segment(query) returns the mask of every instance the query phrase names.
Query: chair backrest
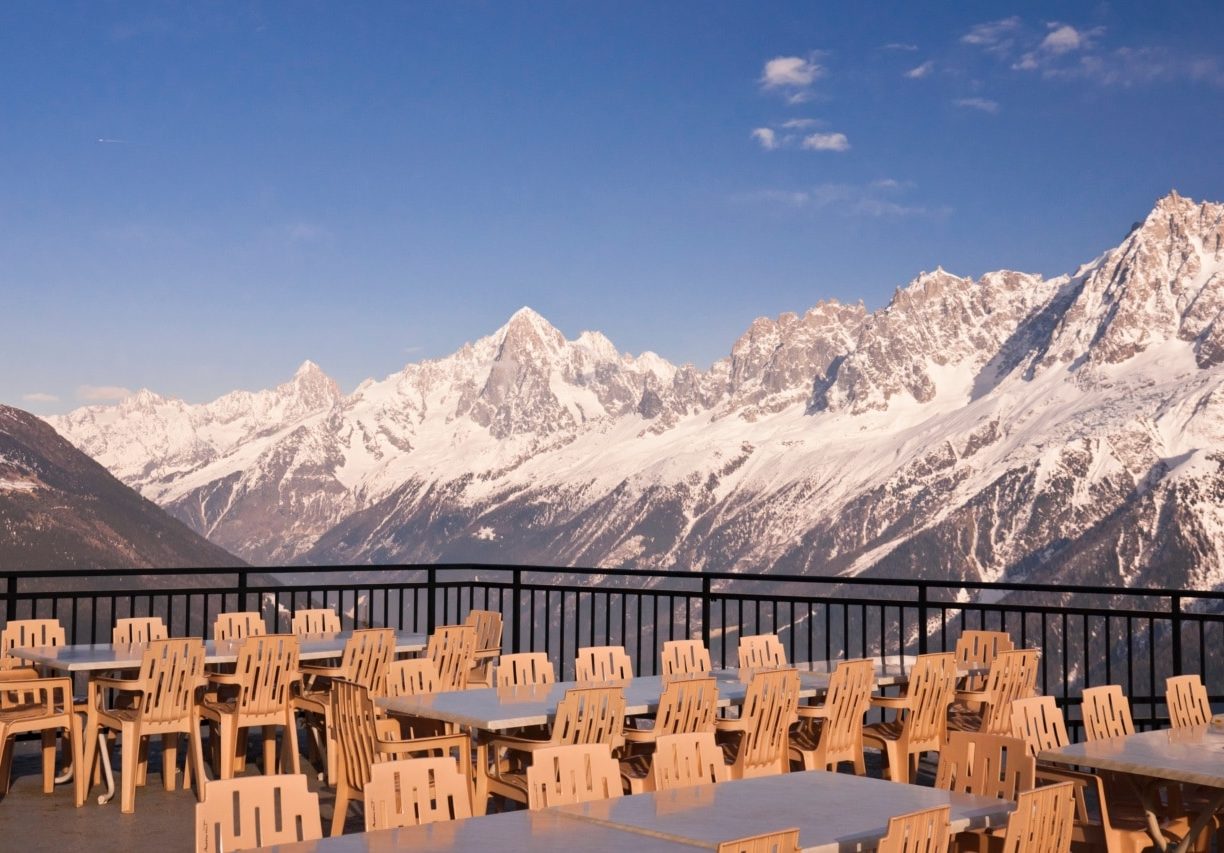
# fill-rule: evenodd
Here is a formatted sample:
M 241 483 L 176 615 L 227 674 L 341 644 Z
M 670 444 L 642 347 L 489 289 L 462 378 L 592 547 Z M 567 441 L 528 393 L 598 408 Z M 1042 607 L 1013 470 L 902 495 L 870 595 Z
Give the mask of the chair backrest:
M 651 769 L 656 791 L 711 784 L 723 781 L 727 778 L 727 770 L 722 750 L 718 745 L 713 732 L 706 731 L 681 734 L 660 735 L 655 741 L 655 749 L 651 761 Z
M 236 698 L 236 711 L 244 715 L 266 715 L 287 712 L 291 698 L 291 685 L 300 679 L 299 661 L 300 641 L 296 635 L 288 634 L 254 635 L 246 637 L 239 648 L 235 673 L 242 678 Z
M 953 653 L 937 653 L 917 656 L 911 670 L 907 694 L 911 701 L 910 709 L 904 712 L 903 724 L 911 752 L 925 744 L 929 744 L 929 749 L 938 750 L 946 732 L 946 720 L 948 708 L 954 699 L 957 664 Z
M 623 731 L 625 710 L 625 702 L 622 687 L 579 687 L 568 689 L 558 704 L 551 732 L 551 744 L 558 745 L 604 743 L 615 749 L 624 743 Z
M 1029 752 L 1026 742 L 1018 738 L 980 733 L 954 731 L 949 734 L 948 742 L 940 752 L 935 782 L 935 787 L 954 792 L 966 793 L 1014 801 L 1021 791 L 1035 786 L 1036 760 Z
M 213 635 L 215 640 L 223 641 L 228 640 L 240 640 L 250 636 L 262 635 L 266 633 L 266 627 L 261 613 L 254 611 L 223 613 L 218 615 L 214 623 Z
M 371 767 L 380 759 L 375 745 L 379 739 L 377 729 L 377 714 L 370 690 L 366 686 L 342 679 L 334 679 L 331 684 L 330 697 L 332 722 L 338 747 L 340 770 L 351 790 L 363 791 L 370 778 Z
M 386 691 L 386 680 L 388 668 L 395 655 L 395 632 L 388 628 L 354 630 L 346 642 L 341 661 L 341 668 L 344 673 L 344 679 L 367 687 L 373 695 L 382 696 Z
M 297 610 L 293 615 L 291 622 L 291 632 L 299 636 L 308 635 L 337 633 L 341 631 L 341 625 L 339 617 L 335 611 L 329 608 Z
M 428 657 L 392 660 L 387 668 L 386 695 L 390 697 L 437 693 L 441 687 L 436 665 Z
M 552 806 L 621 797 L 622 789 L 619 764 L 612 756 L 610 747 L 605 743 L 588 743 L 563 745 L 535 750 L 526 773 L 528 808 L 534 810 Z
M 464 624 L 476 628 L 476 651 L 478 655 L 499 654 L 501 649 L 503 629 L 503 622 L 502 615 L 499 611 L 479 610 L 470 610 Z
M 469 625 L 453 625 L 451 626 L 439 626 L 429 637 L 426 656 L 435 663 L 439 678 L 439 689 L 443 691 L 452 691 L 466 689 L 468 674 L 472 667 L 475 659 L 477 636 L 477 630 Z
M 139 677 L 143 696 L 137 712 L 143 723 L 168 723 L 190 718 L 195 706 L 197 689 L 205 683 L 204 662 L 204 640 L 197 638 L 173 638 L 150 641 L 143 652 Z
M 870 706 L 871 696 L 875 688 L 874 662 L 866 659 L 840 661 L 830 678 L 825 704 L 824 723 L 820 733 L 821 743 L 826 755 L 831 757 L 848 756 L 852 760 L 856 750 L 861 756 L 862 742 L 861 736 L 864 717 Z
M 674 678 L 666 683 L 661 694 L 655 718 L 654 732 L 658 735 L 665 735 L 714 731 L 714 719 L 718 696 L 717 684 L 714 678 L 695 677 L 691 678 Z
M 960 669 L 978 668 L 989 668 L 999 653 L 1012 650 L 1015 646 L 1009 633 L 1005 631 L 967 630 L 961 633 L 955 648 L 956 661 Z M 967 689 L 982 690 L 986 682 L 986 675 L 969 676 L 963 686 Z
M 11 656 L 10 651 L 14 648 L 37 647 L 55 647 L 65 645 L 66 641 L 65 630 L 57 619 L 26 619 L 9 621 L 0 633 L 0 670 L 28 666 L 20 660 Z
M 1031 755 L 1036 756 L 1042 751 L 1062 748 L 1070 743 L 1063 715 L 1053 696 L 1035 696 L 1016 700 L 1012 708 L 1012 736 L 1024 740 Z
M 1000 651 L 992 661 L 985 688 L 989 698 L 983 711 L 981 731 L 985 733 L 1010 735 L 1012 728 L 1011 717 L 1014 700 L 1030 697 L 1035 692 L 1039 663 L 1039 652 L 1035 649 Z
M 204 800 L 196 804 L 196 853 L 228 853 L 235 850 L 250 849 L 322 838 L 318 795 L 308 790 L 305 776 L 300 774 L 285 774 L 242 777 L 205 782 Z
M 681 674 L 708 675 L 712 668 L 709 651 L 699 639 L 665 641 L 662 645 L 661 658 L 662 674 L 665 676 Z
M 793 828 L 719 842 L 717 853 L 796 853 L 799 849 L 799 828 Z
M 877 853 L 946 853 L 950 843 L 950 806 L 944 805 L 890 818 L 887 833 L 877 846 Z
M 795 721 L 800 683 L 798 673 L 793 669 L 779 670 L 763 670 L 753 673 L 747 688 L 741 714 L 744 729 L 736 755 L 737 778 L 784 772 L 787 768 L 789 727 Z
M 453 756 L 403 759 L 383 762 L 371 766 L 370 778 L 364 790 L 365 831 L 425 824 L 472 817 L 471 798 L 467 781 Z
M 633 679 L 633 669 L 630 657 L 622 646 L 595 646 L 579 648 L 575 663 L 575 680 L 579 682 L 592 683 L 604 683 L 612 681 Z
M 1088 742 L 1120 736 L 1134 734 L 1134 726 L 1128 699 L 1117 684 L 1083 689 L 1081 708 L 1085 737 Z
M 119 646 L 143 645 L 152 640 L 168 638 L 168 630 L 162 618 L 157 616 L 144 617 L 118 618 L 112 630 L 112 645 Z
M 1196 674 L 1169 677 L 1166 681 L 1166 700 L 1171 726 L 1177 728 L 1209 724 L 1212 718 L 1212 711 L 1206 689 L 1200 677 Z
M 495 686 L 501 687 L 551 684 L 556 682 L 554 667 L 546 652 L 527 652 L 514 654 L 501 655 L 498 660 L 495 675 Z
M 1016 807 L 1010 814 L 1002 846 L 1002 853 L 1067 853 L 1071 848 L 1074 827 L 1075 805 L 1075 782 L 1067 781 L 1022 792 L 1018 798 Z
M 741 669 L 776 668 L 788 666 L 785 649 L 776 634 L 746 635 L 740 638 L 738 646 L 738 664 Z

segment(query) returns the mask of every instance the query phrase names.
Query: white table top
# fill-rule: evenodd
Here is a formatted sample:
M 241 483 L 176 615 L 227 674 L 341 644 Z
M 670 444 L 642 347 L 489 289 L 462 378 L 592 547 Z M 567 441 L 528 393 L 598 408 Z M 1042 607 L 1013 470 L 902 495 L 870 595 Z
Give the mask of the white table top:
M 31 648 L 15 648 L 9 653 L 30 663 L 41 665 L 56 671 L 77 672 L 136 668 L 140 666 L 144 645 L 89 644 Z M 333 634 L 301 637 L 300 660 L 306 661 L 340 657 L 351 632 L 341 632 Z M 205 643 L 205 663 L 219 664 L 236 662 L 241 641 L 210 641 Z M 417 633 L 396 632 L 396 652 L 418 652 L 426 649 L 427 635 Z
M 1215 788 L 1224 788 L 1224 730 L 1213 726 L 1198 726 L 1189 728 L 1156 730 L 1086 743 L 1073 744 L 1060 749 L 1043 751 L 1037 757 L 1043 761 L 1127 773 Z
M 635 832 L 597 825 L 550 809 L 536 812 L 518 811 L 423 826 L 345 835 L 314 841 L 269 847 L 267 853 L 400 853 L 404 851 L 521 851 L 525 853 L 573 853 L 577 851 L 609 851 L 626 850 L 638 853 L 691 853 L 695 848 L 690 844 L 645 836 Z
M 873 849 L 886 833 L 889 817 L 939 805 L 950 805 L 953 833 L 975 827 L 1002 825 L 1015 804 L 1007 801 L 864 777 L 820 771 L 808 771 L 720 783 L 716 785 L 646 794 L 556 808 L 561 812 L 603 825 L 614 825 L 693 844 L 716 846 L 719 841 L 792 827 L 800 828 L 800 849 L 828 853 Z

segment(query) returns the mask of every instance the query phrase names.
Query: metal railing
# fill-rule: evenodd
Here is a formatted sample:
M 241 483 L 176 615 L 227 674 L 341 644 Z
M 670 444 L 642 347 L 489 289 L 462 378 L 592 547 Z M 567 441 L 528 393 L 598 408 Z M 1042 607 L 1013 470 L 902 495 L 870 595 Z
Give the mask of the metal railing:
M 667 639 L 701 637 L 717 665 L 734 665 L 738 636 L 776 631 L 794 661 L 952 650 L 963 629 L 1007 629 L 1017 644 L 1043 650 L 1039 687 L 1074 711 L 1083 686 L 1118 682 L 1131 698 L 1137 724 L 1150 726 L 1164 719 L 1164 678 L 1188 672 L 1201 673 L 1214 700 L 1224 695 L 1224 666 L 1217 665 L 1211 650 L 1224 648 L 1224 592 L 865 578 L 485 565 L 407 566 L 33 572 L 1 571 L 0 625 L 17 618 L 54 617 L 65 623 L 71 643 L 108 642 L 115 617 L 161 614 L 174 633 L 205 636 L 219 611 L 260 610 L 271 630 L 286 630 L 293 611 L 326 605 L 338 610 L 345 628 L 374 624 L 427 633 L 439 624 L 459 623 L 470 609 L 492 609 L 503 613 L 506 651 L 548 651 L 563 678 L 570 674 L 576 649 L 586 645 L 625 645 L 641 675 L 658 672 L 660 644 Z

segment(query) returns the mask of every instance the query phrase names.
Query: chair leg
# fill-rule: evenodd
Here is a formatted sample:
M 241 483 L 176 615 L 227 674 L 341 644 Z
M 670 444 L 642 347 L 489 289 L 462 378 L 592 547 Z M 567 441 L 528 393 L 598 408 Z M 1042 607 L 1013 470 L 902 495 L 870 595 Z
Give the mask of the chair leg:
M 350 793 L 347 783 L 341 779 L 336 786 L 336 795 L 330 836 L 337 836 L 342 834 L 347 815 Z
M 46 729 L 41 734 L 42 752 L 43 794 L 53 793 L 54 789 L 57 738 L 58 731 L 54 729 Z
M 7 794 L 11 780 L 11 766 L 15 743 L 13 739 L 8 736 L 4 726 L 0 725 L 0 796 Z
M 131 728 L 125 728 L 121 735 L 121 761 L 122 765 L 121 812 L 125 814 L 134 813 L 134 802 L 137 783 L 140 771 L 139 760 L 140 749 L 142 741 Z
M 178 733 L 170 733 L 162 735 L 162 766 L 163 786 L 166 791 L 174 791 L 176 787 Z
M 147 738 L 140 738 L 139 743 L 138 758 L 139 770 L 137 778 L 137 784 L 141 786 L 145 785 L 147 781 L 148 761 L 148 753 L 149 743 Z
M 189 760 L 185 762 L 185 768 L 184 788 L 190 784 L 188 777 L 190 773 L 190 768 L 194 764 L 196 776 L 195 781 L 195 786 L 197 801 L 203 802 L 205 785 L 207 778 L 205 774 L 203 753 L 202 738 L 198 719 L 191 728 L 188 738 L 188 747 L 190 754 Z
M 263 741 L 263 773 L 266 775 L 274 774 L 276 769 L 276 728 L 269 725 L 261 726 L 261 733 Z
M 233 770 L 237 772 L 241 772 L 245 771 L 246 763 L 246 756 L 248 745 L 248 737 L 249 729 L 246 728 L 238 730 L 239 734 L 238 741 L 235 745 L 233 761 Z
M 240 741 L 238 728 L 235 724 L 236 720 L 228 715 L 222 715 L 220 723 L 220 738 L 219 736 L 221 759 L 218 771 L 220 779 L 231 779 L 239 768 L 236 759 Z
M 295 716 L 291 710 L 285 726 L 285 730 L 282 740 L 282 772 L 297 774 L 301 772 L 297 729 Z

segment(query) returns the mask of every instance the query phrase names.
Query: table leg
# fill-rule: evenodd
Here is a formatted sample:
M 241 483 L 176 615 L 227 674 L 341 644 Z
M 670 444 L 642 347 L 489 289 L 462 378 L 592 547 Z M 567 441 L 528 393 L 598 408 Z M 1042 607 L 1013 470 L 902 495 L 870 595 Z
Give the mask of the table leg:
M 1128 783 L 1138 798 L 1144 810 L 1148 826 L 1148 831 L 1157 849 L 1165 853 L 1186 853 L 1200 834 L 1224 806 L 1224 789 L 1219 790 L 1209 803 L 1208 807 L 1201 812 L 1190 825 L 1184 837 L 1171 846 L 1160 825 L 1158 814 L 1158 781 L 1145 784 L 1131 774 L 1125 774 Z
M 485 733 L 477 732 L 476 764 L 474 777 L 475 787 L 474 800 L 472 804 L 474 817 L 486 815 L 488 795 L 488 759 L 489 747 L 488 738 L 482 735 Z

